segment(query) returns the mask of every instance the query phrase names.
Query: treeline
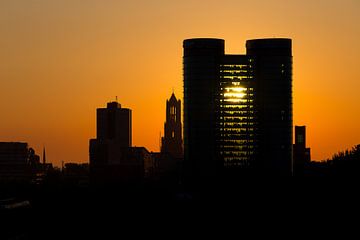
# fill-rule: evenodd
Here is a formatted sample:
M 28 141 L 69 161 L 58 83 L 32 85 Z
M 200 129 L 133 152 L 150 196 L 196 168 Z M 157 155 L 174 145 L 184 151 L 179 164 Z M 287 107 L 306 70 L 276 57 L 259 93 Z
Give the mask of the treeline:
M 341 151 L 333 155 L 331 159 L 328 159 L 321 162 L 311 162 L 305 166 L 305 175 L 313 175 L 318 176 L 322 175 L 329 176 L 355 177 L 360 176 L 360 144 L 353 146 L 350 150 Z

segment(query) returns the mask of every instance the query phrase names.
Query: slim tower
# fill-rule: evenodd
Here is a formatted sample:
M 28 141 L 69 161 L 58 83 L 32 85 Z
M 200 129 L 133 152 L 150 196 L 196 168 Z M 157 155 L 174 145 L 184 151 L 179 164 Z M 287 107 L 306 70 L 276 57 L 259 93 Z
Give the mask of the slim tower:
M 166 153 L 170 153 L 173 157 L 178 158 L 182 158 L 183 154 L 182 145 L 182 135 L 181 112 L 181 101 L 176 99 L 175 93 L 172 93 L 170 99 L 166 101 L 166 121 L 164 125 L 164 136 L 162 140 L 161 152 Z

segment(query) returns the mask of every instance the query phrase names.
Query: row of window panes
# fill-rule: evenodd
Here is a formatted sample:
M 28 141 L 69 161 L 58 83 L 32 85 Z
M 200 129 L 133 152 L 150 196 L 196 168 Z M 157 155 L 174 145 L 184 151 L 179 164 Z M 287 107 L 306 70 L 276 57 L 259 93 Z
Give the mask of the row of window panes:
M 221 102 L 221 105 L 219 105 L 221 110 L 246 110 L 250 108 L 253 108 L 253 104 L 245 102 L 246 103 L 235 104 L 231 103 L 227 103 Z M 229 108 L 234 108 L 232 109 Z
M 246 127 L 255 126 L 255 122 L 244 122 L 240 123 L 232 122 L 221 122 L 220 125 L 224 127 Z
M 230 149 L 229 150 L 229 151 L 231 150 L 235 151 L 239 150 L 244 151 L 248 151 L 254 149 L 254 146 L 252 145 L 241 145 L 243 146 L 235 145 L 220 145 L 220 148 L 224 150 Z
M 253 143 L 254 141 L 253 139 L 249 139 L 245 140 L 244 139 L 240 140 L 227 139 L 223 139 L 222 142 L 225 143 L 233 143 L 240 144 Z
M 232 166 L 236 165 L 239 166 L 243 166 L 248 164 L 249 158 L 247 157 L 226 157 L 228 158 L 224 158 L 224 165 L 226 166 L 227 163 L 227 166 Z
M 235 68 L 242 68 L 247 67 L 250 65 L 244 64 L 221 64 L 220 67 Z
M 232 110 L 223 110 L 225 111 L 220 111 L 220 114 L 223 115 L 223 114 L 228 115 L 242 115 L 246 114 L 250 115 L 252 114 L 253 116 L 254 112 L 254 111 L 247 110 L 249 111 L 240 110 L 236 111 Z
M 241 103 L 245 103 L 247 102 L 250 103 L 248 102 L 252 103 L 253 101 L 253 99 L 243 99 L 235 98 L 232 98 L 228 99 L 220 99 L 220 102 L 228 102 Z
M 220 96 L 226 99 L 227 98 L 231 97 L 240 99 L 241 98 L 251 98 L 255 95 L 252 93 L 248 93 L 245 91 L 241 92 L 237 92 L 233 90 L 228 90 L 230 91 L 222 92 L 221 91 Z
M 231 110 L 240 110 L 238 111 L 245 110 L 250 108 L 254 108 L 254 106 L 253 105 L 249 105 L 243 104 L 245 105 L 220 105 L 221 110 L 222 109 L 226 109 L 231 108 Z
M 231 83 L 232 84 L 227 83 L 224 83 L 220 85 L 224 85 L 226 86 L 221 86 L 220 90 L 223 92 L 224 92 L 224 89 L 228 91 L 227 88 L 230 88 L 229 90 L 231 90 L 231 88 L 235 87 L 237 87 L 241 85 L 239 84 L 240 85 L 235 85 Z M 244 91 L 242 92 L 253 92 L 254 89 L 251 87 L 244 87 Z M 226 84 L 228 85 L 225 85 Z
M 227 163 L 231 162 L 235 163 L 237 161 L 245 161 L 249 160 L 249 157 L 225 157 L 223 158 L 225 163 L 227 162 Z
M 251 120 L 255 118 L 252 116 L 223 116 L 225 117 L 220 117 L 221 120 L 228 121 L 234 121 Z
M 226 156 L 248 156 L 254 153 L 251 151 L 224 151 L 219 153 L 221 153 L 221 155 Z
M 225 132 L 233 132 L 246 133 L 250 131 L 252 131 L 255 129 L 253 128 L 220 128 L 220 131 Z
M 249 79 L 253 79 L 253 77 L 249 76 L 233 76 L 225 75 L 227 76 L 222 76 L 221 79 L 222 79 L 221 82 L 228 82 L 230 80 L 237 80 L 241 81 Z
M 240 110 L 236 111 L 232 110 L 225 111 L 227 110 L 223 111 L 220 111 L 221 116 L 228 115 L 226 116 L 233 115 L 254 115 L 254 111 L 250 111 L 249 109 L 248 111 Z

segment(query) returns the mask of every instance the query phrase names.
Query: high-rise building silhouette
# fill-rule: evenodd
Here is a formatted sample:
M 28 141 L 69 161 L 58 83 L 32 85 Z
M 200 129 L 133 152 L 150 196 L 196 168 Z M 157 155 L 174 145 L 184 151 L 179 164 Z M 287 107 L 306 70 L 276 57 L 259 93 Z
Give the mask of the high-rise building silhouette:
M 169 153 L 172 157 L 177 158 L 182 158 L 183 154 L 182 139 L 182 134 L 181 111 L 181 101 L 177 99 L 173 92 L 170 99 L 166 101 L 166 121 L 164 125 L 164 137 L 162 137 L 162 141 L 161 150 L 162 153 Z
M 90 139 L 90 173 L 92 182 L 99 183 L 103 182 L 116 181 L 122 177 L 126 171 L 135 175 L 134 171 L 140 171 L 140 169 L 134 170 L 136 166 L 135 162 L 131 168 L 124 157 L 131 146 L 131 109 L 122 108 L 120 104 L 116 101 L 107 103 L 107 108 L 97 108 L 97 139 Z
M 247 55 L 225 55 L 224 50 L 224 39 L 186 39 L 183 44 L 184 52 L 184 152 L 185 166 L 188 174 L 199 177 L 216 175 L 225 169 L 252 168 L 271 174 L 291 175 L 292 168 L 292 64 L 291 39 L 264 39 L 248 40 L 246 43 Z
M 143 147 L 132 147 L 131 144 L 132 128 L 131 109 L 123 108 L 117 101 L 108 103 L 106 108 L 97 108 L 97 139 L 90 139 L 90 145 L 89 149 L 90 157 L 90 174 L 91 182 L 95 184 L 111 183 L 138 180 L 142 179 L 150 170 L 152 166 L 152 158 L 150 153 Z
M 116 102 L 111 102 L 107 103 L 107 108 L 97 108 L 97 139 L 104 139 L 113 140 L 120 144 L 121 147 L 131 147 L 132 143 L 132 129 L 131 110 L 126 108 L 122 108 L 120 103 Z
M 255 103 L 258 121 L 257 125 L 258 129 L 257 132 L 258 136 L 257 143 L 259 156 L 257 158 L 261 166 L 272 171 L 281 174 L 292 174 L 292 90 L 292 44 L 291 39 L 258 39 L 256 40 L 249 40 L 246 42 L 247 56 L 253 59 L 254 65 L 255 99 Z

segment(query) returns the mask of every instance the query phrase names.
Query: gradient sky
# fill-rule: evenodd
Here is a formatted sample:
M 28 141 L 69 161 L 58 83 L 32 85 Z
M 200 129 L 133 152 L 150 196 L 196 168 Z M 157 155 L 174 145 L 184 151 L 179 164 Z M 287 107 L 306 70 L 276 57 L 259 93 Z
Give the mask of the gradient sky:
M 96 135 L 96 108 L 103 107 L 117 96 L 122 106 L 133 109 L 133 146 L 143 146 L 152 151 L 159 151 L 159 135 L 165 119 L 165 102 L 174 89 L 176 95 L 182 99 L 182 41 L 187 38 L 200 37 L 213 37 L 225 39 L 226 53 L 245 54 L 245 40 L 254 38 L 283 37 L 293 38 L 293 77 L 294 125 L 307 125 L 307 145 L 311 147 L 312 159 L 319 160 L 329 158 L 334 153 L 360 143 L 360 110 L 358 106 L 360 98 L 360 0 L 266 0 L 262 1 L 248 0 L 183 0 L 179 1 L 155 0 L 0 0 L 0 141 L 25 141 L 40 154 L 46 145 L 47 159 L 58 165 L 63 162 L 88 162 L 88 141 Z

